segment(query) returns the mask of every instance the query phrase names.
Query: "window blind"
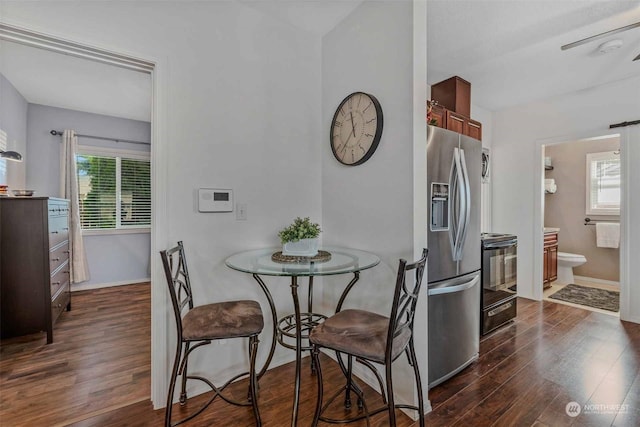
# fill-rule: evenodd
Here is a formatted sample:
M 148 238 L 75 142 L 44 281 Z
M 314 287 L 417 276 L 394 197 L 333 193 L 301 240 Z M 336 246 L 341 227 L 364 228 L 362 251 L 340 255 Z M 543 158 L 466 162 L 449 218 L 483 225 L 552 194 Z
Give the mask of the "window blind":
M 588 207 L 587 214 L 612 214 L 617 215 L 620 207 L 620 158 L 612 152 L 607 152 L 603 153 L 591 153 L 587 155 L 588 177 L 588 187 L 587 191 L 588 203 Z
M 151 205 L 150 182 L 150 163 L 147 161 L 128 159 L 121 159 L 121 181 L 120 202 L 121 200 L 120 212 L 121 226 L 150 226 L 151 222 Z
M 149 227 L 151 222 L 150 161 L 144 160 L 130 159 L 115 155 L 110 156 L 79 153 L 76 158 L 80 205 L 80 214 L 82 229 L 87 230 L 98 230 Z
M 0 158 L 0 183 L 6 184 L 7 174 L 7 166 L 6 164 L 7 160 L 3 158 Z M 0 130 L 0 150 L 5 151 L 7 150 L 7 143 L 6 132 Z

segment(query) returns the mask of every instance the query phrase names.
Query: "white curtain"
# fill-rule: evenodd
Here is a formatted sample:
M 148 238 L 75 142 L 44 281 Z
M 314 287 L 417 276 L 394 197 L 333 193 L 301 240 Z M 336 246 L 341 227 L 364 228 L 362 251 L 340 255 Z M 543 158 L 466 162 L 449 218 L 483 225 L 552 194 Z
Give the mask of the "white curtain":
M 60 191 L 62 197 L 70 200 L 70 213 L 69 217 L 70 227 L 69 231 L 70 269 L 70 277 L 71 283 L 77 283 L 85 281 L 90 278 L 88 265 L 84 247 L 80 220 L 78 184 L 76 166 L 77 138 L 74 130 L 65 130 L 63 134 L 63 144 L 61 152 Z

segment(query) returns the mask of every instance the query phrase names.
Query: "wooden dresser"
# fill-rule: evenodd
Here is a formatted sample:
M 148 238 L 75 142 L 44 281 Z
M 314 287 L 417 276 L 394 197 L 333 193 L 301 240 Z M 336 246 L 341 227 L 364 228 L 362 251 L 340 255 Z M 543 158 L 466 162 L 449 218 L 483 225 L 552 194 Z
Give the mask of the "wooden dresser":
M 64 310 L 71 310 L 70 292 L 69 255 L 69 200 L 45 197 L 37 197 L 19 198 L 0 198 L 0 333 L 2 338 L 14 337 L 46 330 L 48 343 L 53 342 L 53 325 Z

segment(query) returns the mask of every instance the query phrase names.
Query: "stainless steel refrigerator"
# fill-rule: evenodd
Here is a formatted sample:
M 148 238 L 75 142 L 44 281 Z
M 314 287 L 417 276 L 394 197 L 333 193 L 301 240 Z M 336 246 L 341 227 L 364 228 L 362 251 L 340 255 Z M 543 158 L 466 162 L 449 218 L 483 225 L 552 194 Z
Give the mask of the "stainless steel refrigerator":
M 429 197 L 428 210 L 429 223 L 428 230 L 428 245 L 429 249 L 428 268 L 428 380 L 430 388 L 448 379 L 477 359 L 479 350 L 481 242 L 480 223 L 480 202 L 482 163 L 482 145 L 480 141 L 442 128 L 428 126 L 427 139 L 427 168 Z

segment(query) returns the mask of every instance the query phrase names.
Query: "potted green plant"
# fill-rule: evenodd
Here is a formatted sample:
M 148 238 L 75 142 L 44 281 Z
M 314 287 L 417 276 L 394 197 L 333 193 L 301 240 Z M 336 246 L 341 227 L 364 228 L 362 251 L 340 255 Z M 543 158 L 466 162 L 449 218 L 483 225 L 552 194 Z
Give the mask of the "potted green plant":
M 309 217 L 302 218 L 297 217 L 291 225 L 279 231 L 278 235 L 283 246 L 282 254 L 292 256 L 317 256 L 319 241 L 318 237 L 321 231 L 319 224 L 311 222 Z

